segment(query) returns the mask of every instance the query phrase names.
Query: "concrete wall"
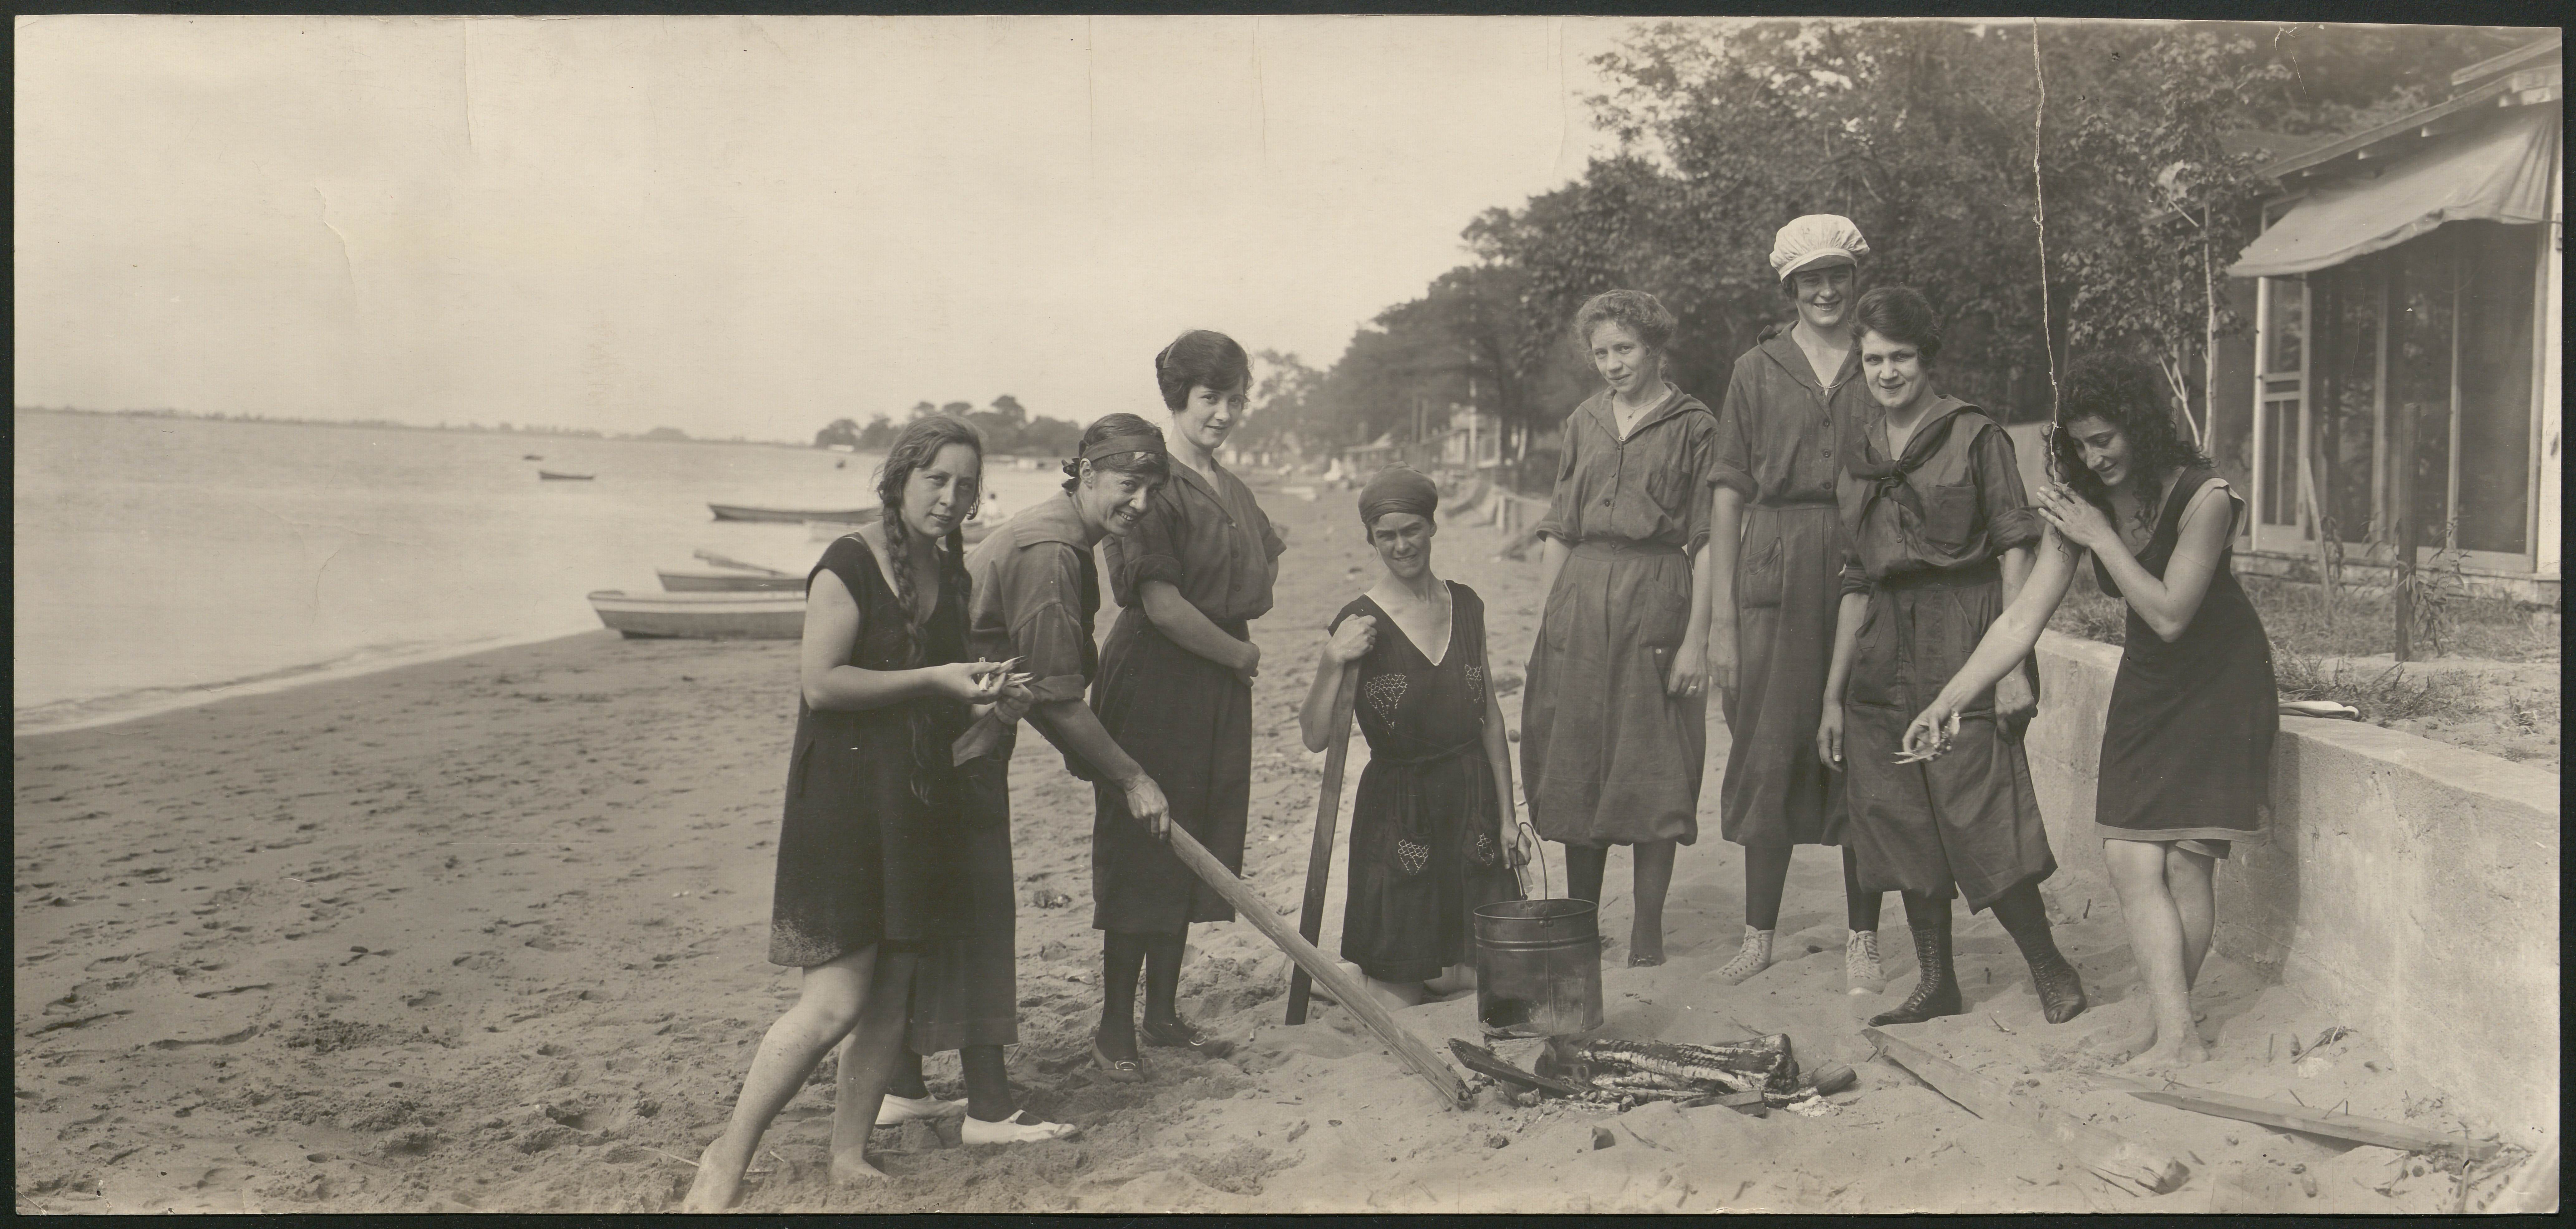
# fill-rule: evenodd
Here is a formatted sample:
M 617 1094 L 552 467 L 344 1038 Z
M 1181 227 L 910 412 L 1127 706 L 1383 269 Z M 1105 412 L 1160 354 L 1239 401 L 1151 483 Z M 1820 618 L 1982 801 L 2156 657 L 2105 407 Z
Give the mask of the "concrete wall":
M 2559 1120 L 2559 777 L 2544 770 L 2362 723 L 2284 717 L 2274 756 L 2271 836 L 2265 845 L 2237 846 L 2218 871 L 2216 947 L 2376 1037 L 2401 1067 L 2446 1094 L 2455 1110 L 2490 1122 L 2509 1141 L 2535 1147 Z M 2107 884 L 2099 839 L 2090 833 L 2102 729 L 2121 650 L 2051 632 L 2041 640 L 2042 712 L 2028 734 L 2029 759 L 2052 845 L 2066 873 Z

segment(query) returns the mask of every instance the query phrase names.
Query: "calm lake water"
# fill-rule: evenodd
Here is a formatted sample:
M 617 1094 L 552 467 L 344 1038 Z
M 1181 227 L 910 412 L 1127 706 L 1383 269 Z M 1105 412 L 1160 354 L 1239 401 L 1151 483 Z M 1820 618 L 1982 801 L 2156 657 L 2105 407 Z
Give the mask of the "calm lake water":
M 21 412 L 15 416 L 13 726 L 20 733 L 98 723 L 235 694 L 599 627 L 584 595 L 593 590 L 659 591 L 656 566 L 694 566 L 697 548 L 792 571 L 807 569 L 822 550 L 803 526 L 713 522 L 707 503 L 829 508 L 872 506 L 875 457 L 789 448 Z M 986 478 L 1008 509 L 1044 493 L 1061 473 L 1018 469 L 997 458 Z M 541 482 L 525 453 L 542 454 L 544 468 L 597 475 L 593 482 Z

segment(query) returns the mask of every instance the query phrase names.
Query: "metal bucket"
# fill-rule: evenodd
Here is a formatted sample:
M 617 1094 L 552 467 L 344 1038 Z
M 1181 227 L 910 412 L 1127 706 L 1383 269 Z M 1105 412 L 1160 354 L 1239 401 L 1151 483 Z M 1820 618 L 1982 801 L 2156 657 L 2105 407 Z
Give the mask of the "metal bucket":
M 1473 924 L 1478 982 L 1478 1016 L 1485 1028 L 1527 1036 L 1578 1033 L 1601 1027 L 1603 1016 L 1597 906 L 1592 902 L 1564 898 L 1497 902 L 1475 909 Z

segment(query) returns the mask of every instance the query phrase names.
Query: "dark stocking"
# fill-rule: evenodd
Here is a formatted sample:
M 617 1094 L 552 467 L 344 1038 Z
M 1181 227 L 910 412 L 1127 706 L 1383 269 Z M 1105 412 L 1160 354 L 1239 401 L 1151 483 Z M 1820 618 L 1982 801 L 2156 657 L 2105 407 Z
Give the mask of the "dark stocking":
M 1567 878 L 1567 890 L 1569 899 L 1599 903 L 1608 853 L 1608 846 L 1568 845 L 1561 846 Z
M 2025 881 L 1992 901 L 1990 908 L 2020 949 L 2031 970 L 2047 1021 L 2060 1024 L 2074 1018 L 2088 1006 L 2078 973 L 2055 946 L 2045 908 L 2035 881 Z
M 1921 972 L 1915 990 L 1897 1007 L 1870 1019 L 1873 1026 L 1917 1023 L 1940 1016 L 1960 1014 L 1964 1009 L 1952 961 L 1952 911 L 1950 899 L 1907 892 L 1902 894 Z
M 1186 927 L 1177 933 L 1145 935 L 1147 956 L 1145 982 L 1146 998 L 1144 1020 L 1150 1024 L 1168 1024 L 1177 1020 L 1176 1003 L 1177 985 L 1186 948 Z
M 1785 892 L 1785 884 L 1794 846 L 1773 847 L 1745 846 L 1745 924 L 1753 930 L 1768 931 L 1775 929 Z
M 1104 1007 L 1098 1035 L 1099 1047 L 1113 1059 L 1135 1059 L 1135 996 L 1140 971 L 1144 963 L 1152 935 L 1104 931 Z
M 918 1099 L 929 1096 L 923 1076 L 922 1057 L 906 1046 L 898 1051 L 886 1089 L 887 1095 Z
M 997 1122 L 1012 1116 L 1018 1109 L 1011 1092 L 1001 1045 L 967 1045 L 960 1050 L 969 1114 L 982 1121 Z
M 1664 962 L 1662 914 L 1672 875 L 1677 847 L 1675 840 L 1637 844 L 1632 849 L 1634 915 L 1632 923 L 1630 967 L 1658 966 Z
M 1852 932 L 1875 933 L 1880 927 L 1884 892 L 1862 890 L 1858 882 L 1856 854 L 1850 846 L 1843 846 L 1841 853 L 1847 909 L 1847 925 Z

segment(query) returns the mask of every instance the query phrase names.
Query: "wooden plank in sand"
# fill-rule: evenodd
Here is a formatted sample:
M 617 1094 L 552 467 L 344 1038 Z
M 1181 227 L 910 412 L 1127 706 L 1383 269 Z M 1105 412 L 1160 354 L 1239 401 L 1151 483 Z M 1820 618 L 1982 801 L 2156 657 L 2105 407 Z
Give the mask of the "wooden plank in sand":
M 1396 1023 L 1370 994 L 1280 920 L 1276 910 L 1233 875 L 1177 823 L 1166 824 L 1166 842 L 1177 857 L 1303 969 L 1351 1010 L 1453 1109 L 1465 1106 L 1469 1094 L 1459 1076 L 1421 1041 Z
M 2297 1105 L 2171 1084 L 2158 1088 L 2131 1088 L 2128 1093 L 2140 1099 L 2210 1115 L 2405 1151 L 2445 1151 L 2479 1161 L 2489 1158 L 2501 1147 L 2496 1141 L 2479 1141 L 2403 1123 L 2367 1118 Z
M 2060 1146 L 2090 1171 L 2131 1196 L 2163 1194 L 2182 1187 L 2190 1172 L 2182 1161 L 2154 1151 L 2026 1097 L 2016 1098 L 2004 1086 L 1871 1027 L 1861 1030 L 1883 1056 L 1899 1064 L 1947 1098 L 1984 1120 L 2017 1124 Z
M 1337 695 L 1332 709 L 1325 762 L 1298 933 L 1309 945 L 1318 941 L 1326 901 L 1330 869 L 1355 703 L 1359 664 L 1355 661 L 1343 664 Z M 1311 978 L 1301 967 L 1292 976 L 1284 1022 L 1292 1026 L 1305 1023 L 1311 990 Z

